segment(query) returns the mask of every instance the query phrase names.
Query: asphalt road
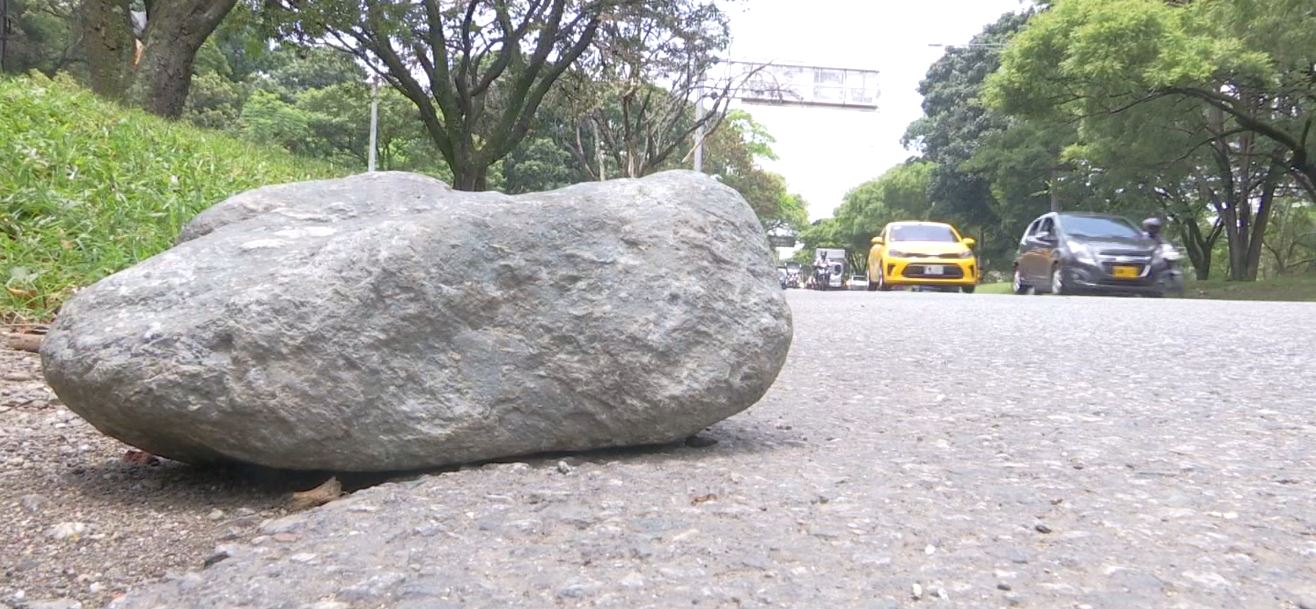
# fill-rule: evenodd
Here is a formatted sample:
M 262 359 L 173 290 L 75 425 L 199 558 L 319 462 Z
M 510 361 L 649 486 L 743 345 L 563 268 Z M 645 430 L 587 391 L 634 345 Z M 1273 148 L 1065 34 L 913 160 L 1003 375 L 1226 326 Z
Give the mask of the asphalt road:
M 269 523 L 251 545 L 226 549 L 231 557 L 202 572 L 132 594 L 115 607 L 650 607 L 1199 607 L 1316 609 L 1316 357 L 1311 304 L 895 293 L 791 293 L 796 341 L 779 381 L 760 404 L 706 432 L 719 443 L 705 448 L 678 446 L 491 465 L 372 488 L 314 511 Z

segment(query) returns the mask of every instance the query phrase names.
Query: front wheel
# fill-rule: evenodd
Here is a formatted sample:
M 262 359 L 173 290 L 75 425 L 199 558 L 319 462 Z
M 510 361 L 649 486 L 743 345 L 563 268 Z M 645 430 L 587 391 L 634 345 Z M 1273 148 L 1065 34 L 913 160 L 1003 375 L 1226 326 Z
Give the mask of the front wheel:
M 1064 275 L 1062 266 L 1057 264 L 1052 268 L 1051 279 L 1051 293 L 1055 295 L 1068 295 L 1070 292 L 1064 281 Z
M 1023 279 L 1020 269 L 1016 266 L 1014 269 L 1012 281 L 1012 292 L 1017 295 L 1026 295 L 1031 289 Z
M 885 279 L 885 272 L 883 264 L 879 264 L 877 284 L 876 290 L 885 292 L 891 289 Z
M 1164 277 L 1158 282 L 1163 295 L 1178 297 L 1183 297 L 1185 292 L 1185 282 L 1182 274 L 1177 272 L 1171 271 L 1168 276 Z
M 964 286 L 959 290 L 965 294 L 972 294 L 976 291 L 976 286 Z

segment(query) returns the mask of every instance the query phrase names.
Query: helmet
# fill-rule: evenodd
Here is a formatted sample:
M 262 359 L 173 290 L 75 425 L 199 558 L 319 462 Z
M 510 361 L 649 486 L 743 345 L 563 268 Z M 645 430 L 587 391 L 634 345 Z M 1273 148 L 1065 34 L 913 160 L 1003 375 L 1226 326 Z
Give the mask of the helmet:
M 1163 227 L 1163 221 L 1156 217 L 1149 217 L 1142 222 L 1142 228 L 1148 235 L 1155 236 L 1159 234 Z

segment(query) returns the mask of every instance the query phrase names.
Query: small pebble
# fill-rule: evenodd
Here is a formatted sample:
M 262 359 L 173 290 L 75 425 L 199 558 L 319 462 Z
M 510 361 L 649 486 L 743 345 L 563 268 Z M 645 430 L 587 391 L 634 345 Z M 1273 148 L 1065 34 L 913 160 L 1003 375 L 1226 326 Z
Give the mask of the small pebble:
M 46 503 L 46 500 L 43 496 L 35 494 L 30 494 L 20 497 L 19 502 L 20 506 L 25 510 L 31 513 L 40 512 Z
M 556 470 L 562 474 L 570 474 L 573 470 L 572 466 L 564 461 L 558 461 L 556 465 Z
M 226 515 L 223 511 L 219 509 L 213 509 L 207 516 L 208 519 L 212 521 L 217 521 L 222 519 Z
M 916 600 L 922 599 L 923 594 L 923 589 L 921 585 L 917 583 L 913 583 L 911 587 L 911 597 Z
M 82 535 L 88 528 L 85 523 L 77 522 L 64 522 L 53 526 L 47 532 L 47 536 L 57 540 L 76 539 Z
M 1034 529 L 1039 533 L 1048 534 L 1052 532 L 1052 529 L 1047 526 L 1048 525 L 1038 523 L 1040 524 L 1035 525 Z

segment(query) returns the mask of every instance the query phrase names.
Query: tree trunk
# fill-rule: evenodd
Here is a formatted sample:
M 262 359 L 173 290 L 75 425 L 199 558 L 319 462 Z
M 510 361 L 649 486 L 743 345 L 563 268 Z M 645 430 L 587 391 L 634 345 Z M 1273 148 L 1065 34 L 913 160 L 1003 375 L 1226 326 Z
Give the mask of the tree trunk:
M 1261 197 L 1257 205 L 1256 211 L 1251 223 L 1251 233 L 1245 255 L 1244 280 L 1249 281 L 1256 281 L 1258 273 L 1260 260 L 1263 252 L 1264 234 L 1270 218 L 1273 206 L 1273 201 L 1282 171 L 1279 166 L 1272 166 L 1266 176 Z
M 1194 269 L 1195 275 L 1198 280 L 1209 280 L 1214 245 L 1219 235 L 1219 231 L 1213 229 L 1209 235 L 1203 235 L 1195 220 L 1182 223 L 1182 231 L 1186 250 Z
M 200 47 L 234 6 L 237 0 L 175 0 L 151 5 L 143 51 L 143 58 L 138 67 L 133 89 L 133 99 L 150 113 L 169 118 L 176 118 L 181 115 L 190 87 L 195 56 Z
M 1240 233 L 1235 205 L 1233 201 L 1227 201 L 1220 207 L 1220 220 L 1223 224 L 1226 238 L 1229 267 L 1229 280 L 1242 280 L 1245 267 L 1245 257 L 1242 253 L 1246 251 L 1246 246 L 1243 242 L 1244 238 Z
M 487 166 L 479 166 L 470 162 L 450 164 L 454 174 L 453 181 L 453 189 L 467 191 L 483 191 L 487 189 Z
M 124 100 L 132 81 L 132 64 L 135 46 L 128 0 L 84 0 L 81 6 L 81 26 L 91 89 L 97 94 L 113 100 Z
M 172 118 L 180 117 L 190 87 L 194 59 L 199 48 L 236 4 L 236 0 L 172 0 L 168 2 L 147 2 L 147 23 L 139 61 L 136 52 L 137 39 L 134 35 L 128 0 L 82 0 L 82 27 L 92 90 L 101 96 L 120 101 L 129 101 L 156 115 Z

